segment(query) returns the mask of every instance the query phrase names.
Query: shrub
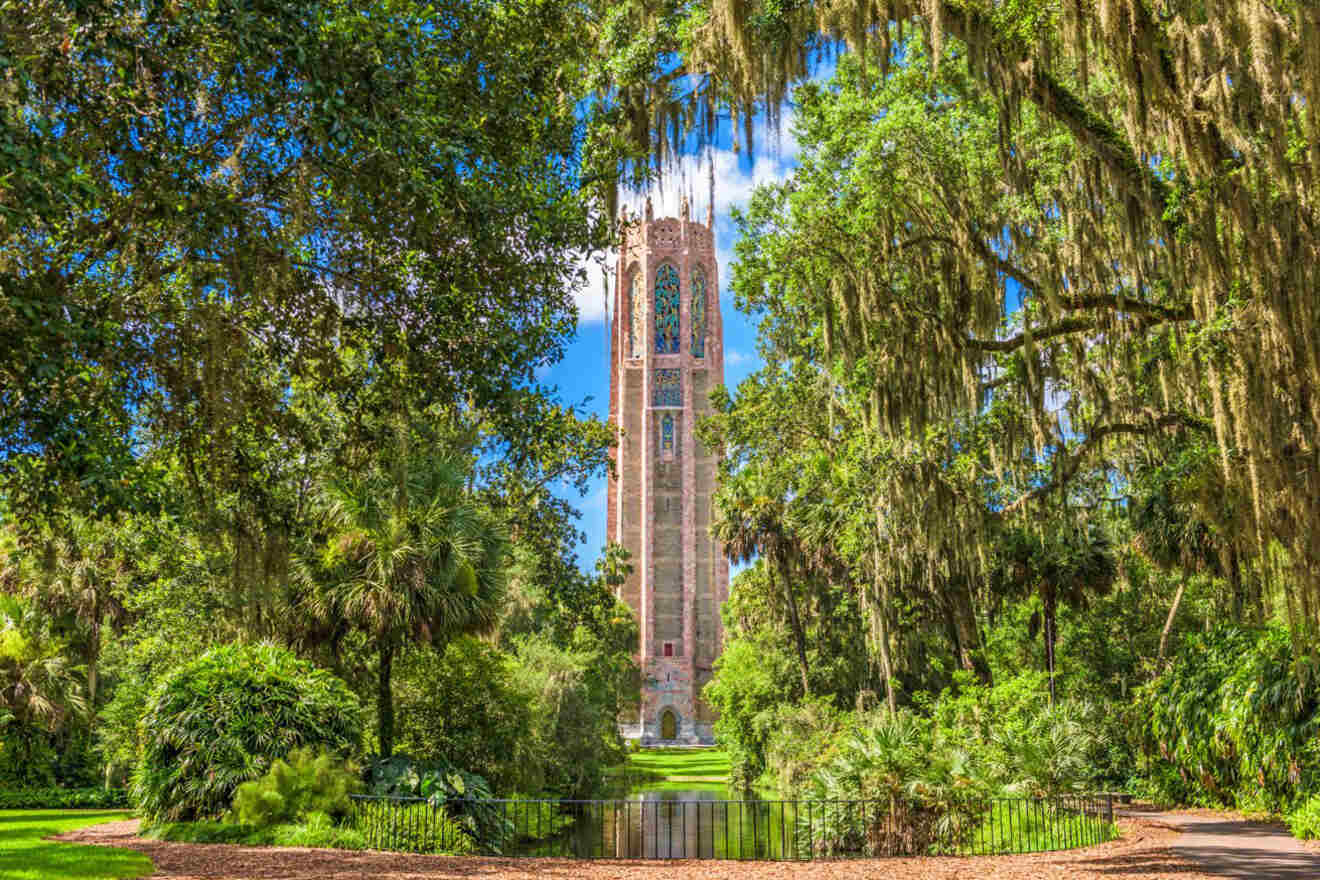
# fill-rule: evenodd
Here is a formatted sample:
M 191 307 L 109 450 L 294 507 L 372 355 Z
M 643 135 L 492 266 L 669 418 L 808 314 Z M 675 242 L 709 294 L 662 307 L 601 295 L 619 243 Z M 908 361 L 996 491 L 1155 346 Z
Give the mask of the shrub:
M 531 723 L 530 696 L 513 685 L 510 656 L 476 638 L 460 638 L 449 644 L 442 657 L 428 648 L 409 652 L 396 671 L 395 707 L 398 724 L 397 751 L 428 761 L 440 761 L 480 773 L 496 791 L 505 792 L 522 789 L 532 781 L 522 778 L 527 769 L 536 770 L 536 761 L 528 755 Z
M 315 812 L 338 820 L 348 815 L 352 807 L 350 795 L 361 788 L 357 768 L 321 750 L 305 747 L 292 751 L 286 759 L 277 759 L 264 777 L 238 786 L 233 803 L 233 814 L 238 823 L 264 828 L 283 823 L 295 822 Z
M 1313 795 L 1291 812 L 1286 815 L 1286 821 L 1293 836 L 1299 839 L 1308 840 L 1320 839 L 1320 795 Z
M 474 819 L 470 816 L 451 816 L 449 810 L 434 801 L 412 800 L 383 800 L 368 803 L 363 810 L 356 813 L 353 827 L 371 848 L 410 852 L 460 855 L 478 852 L 497 853 L 511 829 L 498 839 L 478 841 L 474 829 Z
M 930 720 L 905 711 L 891 717 L 885 710 L 855 715 L 855 722 L 841 728 L 826 760 L 811 773 L 810 788 L 812 798 L 829 802 L 821 817 L 823 855 L 853 851 L 899 854 L 923 854 L 935 847 L 957 849 L 972 836 L 990 810 L 992 786 L 982 767 L 965 752 L 935 739 Z M 877 801 L 876 811 L 859 813 L 845 804 L 862 799 Z
M 264 775 L 274 761 L 301 746 L 320 746 L 345 756 L 361 742 L 361 714 L 357 699 L 339 679 L 275 645 L 231 646 L 215 649 L 166 675 L 154 693 L 143 718 L 142 755 L 133 776 L 130 796 L 148 821 L 176 821 L 218 816 L 228 809 L 239 785 Z
M 1314 670 L 1298 668 L 1287 630 L 1276 625 L 1253 632 L 1230 627 L 1188 636 L 1170 668 L 1142 691 L 1140 714 L 1148 720 L 1141 733 L 1150 767 L 1147 776 L 1159 801 L 1233 806 L 1254 811 L 1283 812 L 1300 799 L 1320 791 L 1320 681 Z
M 175 842 L 217 844 L 238 844 L 250 846 L 277 846 L 322 847 L 353 850 L 368 849 L 366 836 L 361 829 L 348 825 L 336 825 L 328 815 L 321 813 L 310 813 L 302 822 L 281 824 L 265 828 L 259 828 L 249 825 L 209 821 L 159 824 L 145 827 L 140 834 L 146 838 Z
M 624 762 L 626 755 L 616 720 L 621 709 L 619 683 L 624 673 L 617 667 L 631 662 L 629 658 L 613 654 L 585 627 L 576 628 L 567 647 L 543 637 L 526 637 L 518 640 L 515 686 L 531 696 L 531 723 L 526 736 L 533 766 L 541 772 L 541 779 L 528 779 L 522 791 L 548 791 L 569 798 L 591 798 L 603 788 L 606 771 Z
M 1088 706 L 1076 703 L 1060 703 L 1039 713 L 1022 725 L 1005 726 L 993 735 L 996 747 L 995 761 L 1001 779 L 1011 794 L 1051 798 L 1088 789 L 1096 774 L 1096 767 L 1089 758 L 1096 749 L 1097 725 L 1088 722 L 1094 713 Z
M 9 787 L 39 789 L 53 788 L 57 782 L 55 774 L 56 753 L 51 744 L 49 735 L 34 726 L 12 722 L 0 728 L 0 773 L 0 784 Z
M 373 795 L 400 798 L 426 798 L 429 802 L 397 802 L 384 804 L 396 823 L 438 808 L 444 812 L 444 821 L 453 823 L 463 836 L 481 844 L 487 851 L 498 851 L 510 830 L 502 805 L 490 803 L 494 796 L 487 781 L 482 776 L 453 767 L 441 761 L 417 761 L 407 756 L 395 755 L 390 758 L 378 760 L 369 766 L 366 773 L 368 792 Z M 417 849 L 412 851 L 429 852 L 434 850 Z
M 359 829 L 336 824 L 330 815 L 322 812 L 310 812 L 300 823 L 289 823 L 277 825 L 270 829 L 269 838 L 271 845 L 301 847 L 324 847 L 357 850 L 367 849 L 366 835 Z
M 72 789 L 52 788 L 32 788 L 12 790 L 0 790 L 0 810 L 13 809 L 110 809 L 127 807 L 129 803 L 127 790 L 120 788 L 105 789 L 97 787 Z
M 797 704 L 785 704 L 765 712 L 759 722 L 778 732 L 765 746 L 766 777 L 772 776 L 777 788 L 782 791 L 795 791 L 805 784 L 812 771 L 826 756 L 831 743 L 840 729 L 852 721 L 852 715 L 837 711 L 826 697 L 809 697 Z M 755 780 L 742 780 L 746 786 Z

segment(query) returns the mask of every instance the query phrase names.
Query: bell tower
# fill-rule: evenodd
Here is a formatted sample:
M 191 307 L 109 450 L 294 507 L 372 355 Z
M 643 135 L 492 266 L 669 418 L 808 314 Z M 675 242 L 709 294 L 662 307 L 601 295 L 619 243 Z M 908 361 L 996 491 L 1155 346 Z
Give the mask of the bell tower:
M 687 199 L 682 200 L 679 217 L 654 219 L 649 199 L 643 217 L 624 217 L 616 278 L 611 346 L 610 419 L 619 434 L 613 454 L 615 469 L 608 486 L 608 539 L 628 549 L 634 571 L 620 589 L 620 596 L 636 613 L 640 623 L 641 702 L 619 719 L 622 734 L 646 742 L 713 743 L 713 713 L 699 697 L 723 645 L 720 609 L 728 594 L 729 565 L 710 533 L 718 451 L 704 448 L 694 434 L 696 420 L 710 411 L 709 392 L 723 381 L 722 325 L 711 212 L 703 225 L 690 219 Z

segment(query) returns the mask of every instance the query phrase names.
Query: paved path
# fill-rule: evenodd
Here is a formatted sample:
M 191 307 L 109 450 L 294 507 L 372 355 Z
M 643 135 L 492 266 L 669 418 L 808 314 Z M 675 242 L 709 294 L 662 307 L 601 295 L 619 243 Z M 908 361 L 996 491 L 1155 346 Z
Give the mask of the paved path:
M 1170 849 L 1187 862 L 1212 876 L 1258 880 L 1320 880 L 1320 851 L 1309 849 L 1290 835 L 1285 827 L 1271 823 L 1243 821 L 1207 812 L 1182 811 L 1165 813 L 1134 811 L 1131 816 L 1180 828 L 1184 832 L 1169 843 Z

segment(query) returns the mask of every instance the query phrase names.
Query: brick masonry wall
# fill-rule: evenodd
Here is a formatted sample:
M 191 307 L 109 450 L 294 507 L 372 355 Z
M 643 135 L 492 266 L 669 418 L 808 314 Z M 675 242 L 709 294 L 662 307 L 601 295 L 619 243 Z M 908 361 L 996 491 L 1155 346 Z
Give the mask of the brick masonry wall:
M 694 435 L 695 420 L 709 411 L 709 390 L 723 381 L 722 321 L 713 237 L 708 226 L 690 221 L 685 205 L 679 218 L 653 219 L 649 206 L 645 218 L 626 218 L 616 278 L 611 343 L 610 414 L 619 431 L 615 470 L 608 487 L 609 522 L 606 532 L 629 550 L 635 572 L 620 590 L 620 598 L 634 608 L 641 626 L 642 695 L 639 705 L 619 718 L 625 736 L 660 741 L 665 712 L 672 712 L 677 722 L 677 742 L 711 742 L 714 715 L 698 694 L 709 679 L 723 640 L 719 611 L 728 591 L 728 564 L 709 532 L 717 463 L 715 451 L 702 448 Z M 677 270 L 680 282 L 680 352 L 656 354 L 654 319 L 654 281 L 657 269 L 666 262 Z M 705 357 L 692 357 L 692 272 L 699 265 L 707 278 Z M 678 406 L 660 394 L 657 370 L 677 371 L 682 389 Z M 673 417 L 674 439 L 672 450 L 661 447 L 664 414 Z

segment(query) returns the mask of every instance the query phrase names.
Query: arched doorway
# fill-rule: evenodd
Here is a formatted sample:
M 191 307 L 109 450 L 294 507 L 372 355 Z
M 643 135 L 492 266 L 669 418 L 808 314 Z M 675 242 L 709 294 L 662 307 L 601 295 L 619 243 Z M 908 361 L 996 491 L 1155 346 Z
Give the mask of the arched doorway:
M 674 740 L 677 736 L 677 718 L 672 710 L 667 709 L 662 713 L 661 724 L 661 739 L 666 740 Z

